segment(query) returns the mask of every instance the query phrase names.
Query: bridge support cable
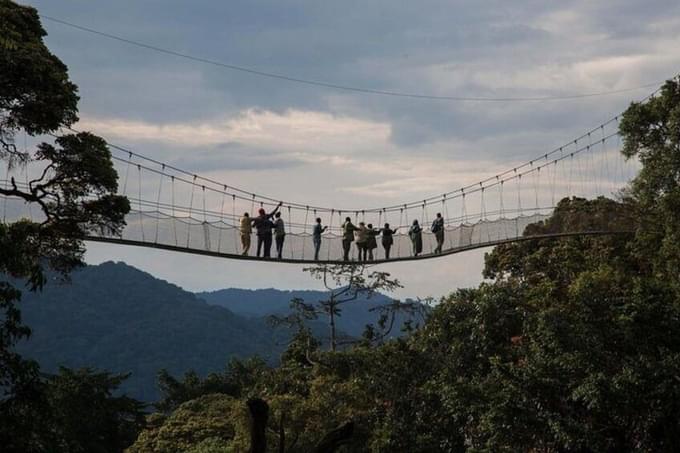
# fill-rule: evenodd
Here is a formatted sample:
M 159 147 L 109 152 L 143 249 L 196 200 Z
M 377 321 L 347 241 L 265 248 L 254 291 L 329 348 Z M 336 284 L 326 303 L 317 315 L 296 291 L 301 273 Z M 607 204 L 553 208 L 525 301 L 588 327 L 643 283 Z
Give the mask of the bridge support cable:
M 4 182 L 3 181 L 5 191 L 9 190 L 10 172 L 10 165 L 7 165 L 5 173 L 5 177 Z M 3 199 L 3 223 L 6 223 L 7 219 L 7 211 L 8 197 L 2 197 Z
M 176 221 L 177 223 L 177 218 L 175 214 L 175 181 L 174 177 L 171 177 L 171 188 L 172 186 L 171 195 L 171 206 L 172 206 L 171 210 L 172 226 L 174 237 L 175 246 L 178 246 L 178 241 L 177 228 Z
M 225 223 L 224 218 L 225 203 L 226 193 L 223 193 L 221 198 L 220 207 L 220 213 L 219 222 L 225 225 L 226 225 L 226 221 Z M 218 245 L 217 247 L 218 251 L 221 251 L 222 236 L 224 235 L 220 234 L 218 236 Z M 238 250 L 236 248 L 236 246 L 234 250 Z M 236 237 L 234 234 L 234 238 Z
M 156 207 L 157 213 L 160 213 L 160 204 L 161 194 L 164 176 L 162 174 L 159 179 L 159 183 L 158 194 L 156 203 Z M 160 220 L 160 216 L 156 216 L 156 225 L 155 232 L 154 243 L 158 243 L 159 228 Z
M 404 234 L 398 232 L 397 241 L 397 256 L 401 256 L 401 245 L 402 241 L 400 236 L 398 235 Z M 401 208 L 400 213 L 398 228 L 399 229 L 403 231 L 404 227 L 402 220 L 403 220 L 403 216 L 404 212 Z
M 615 182 L 615 176 L 612 175 L 610 169 L 610 159 L 611 157 L 607 145 L 605 137 L 605 133 L 604 128 L 601 128 L 601 137 L 600 141 L 602 149 L 601 148 L 601 153 L 605 161 L 605 168 L 606 173 L 603 178 L 610 186 L 613 179 Z
M 132 158 L 132 153 L 129 153 L 129 158 L 125 166 L 125 171 L 124 182 L 122 191 L 122 195 L 125 196 L 127 195 L 127 186 L 128 182 L 129 170 L 131 164 Z
M 138 165 L 138 201 L 139 205 L 140 225 L 142 241 L 145 240 L 143 212 L 141 202 L 142 204 L 142 175 L 141 166 Z
M 241 234 L 240 227 L 240 223 L 236 211 L 236 197 L 232 194 L 232 221 L 233 225 L 232 225 L 236 232 L 237 233 L 233 235 L 234 250 L 237 254 L 239 250 L 239 235 Z M 220 235 L 220 239 L 223 237 Z
M 616 161 L 619 163 L 620 174 L 619 185 L 621 186 L 627 183 L 627 179 L 625 175 L 625 165 L 620 159 Z M 616 138 L 615 152 L 620 154 L 619 150 L 621 150 L 621 140 L 620 135 L 617 135 Z M 618 116 L 614 119 L 616 120 L 617 130 L 619 126 Z
M 587 157 L 589 153 L 584 154 L 577 154 L 576 157 L 577 168 L 578 176 L 578 180 L 580 184 L 581 189 L 580 194 L 581 197 L 586 197 L 587 192 L 586 187 L 587 184 L 586 179 L 586 172 L 588 171 L 587 162 Z M 585 155 L 586 159 L 583 159 Z
M 507 236 L 505 217 L 504 189 L 504 184 L 502 183 L 498 185 L 498 194 L 499 204 L 498 217 L 502 222 L 503 227 L 498 229 L 497 234 L 497 240 L 500 240 L 502 234 L 506 234 Z
M 191 184 L 191 191 L 189 209 L 189 214 L 188 219 L 190 220 L 192 217 L 193 209 L 193 205 L 195 189 L 195 184 Z M 191 223 L 187 223 L 187 235 L 186 246 L 188 249 L 190 245 L 191 229 Z M 194 183 L 195 181 L 197 177 L 198 176 L 194 175 Z

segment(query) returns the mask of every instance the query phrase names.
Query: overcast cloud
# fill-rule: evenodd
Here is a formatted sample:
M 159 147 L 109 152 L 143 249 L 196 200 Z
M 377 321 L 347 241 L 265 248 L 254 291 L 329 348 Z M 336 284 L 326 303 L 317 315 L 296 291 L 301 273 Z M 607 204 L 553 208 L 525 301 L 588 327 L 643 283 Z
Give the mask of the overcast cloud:
M 264 78 L 160 54 L 45 21 L 48 45 L 69 66 L 71 77 L 80 87 L 81 126 L 136 151 L 247 189 L 281 198 L 323 205 L 375 205 L 415 199 L 454 188 L 550 150 L 625 109 L 630 101 L 644 97 L 650 89 L 603 97 L 562 101 L 509 103 L 433 101 L 353 93 Z M 440 1 L 396 2 L 391 0 L 324 2 L 310 0 L 288 1 L 46 1 L 27 1 L 43 14 L 138 41 L 213 60 L 296 77 L 373 89 L 439 95 L 510 97 L 556 96 L 622 89 L 662 81 L 680 69 L 680 4 L 677 0 L 543 1 L 534 0 L 467 2 Z M 88 261 L 122 260 L 192 290 L 232 286 L 294 288 L 315 286 L 296 266 L 237 262 L 161 252 L 91 244 Z M 405 283 L 404 296 L 436 296 L 479 281 L 484 252 L 472 252 L 432 261 L 385 266 Z

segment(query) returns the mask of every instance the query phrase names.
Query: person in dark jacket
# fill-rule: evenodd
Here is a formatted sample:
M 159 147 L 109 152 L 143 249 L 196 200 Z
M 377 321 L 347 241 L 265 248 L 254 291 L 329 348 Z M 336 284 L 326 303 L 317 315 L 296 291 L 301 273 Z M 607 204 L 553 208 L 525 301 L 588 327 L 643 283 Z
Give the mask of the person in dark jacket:
M 256 231 L 257 239 L 257 255 L 259 258 L 262 251 L 264 258 L 269 258 L 271 253 L 272 238 L 272 230 L 276 225 L 270 220 L 278 211 L 282 203 L 279 203 L 272 213 L 268 213 L 261 207 L 258 212 L 259 215 L 252 220 L 254 226 Z
M 374 229 L 372 224 L 369 223 L 367 226 L 367 235 L 368 237 L 366 243 L 366 250 L 368 254 L 368 261 L 374 261 L 374 255 L 373 251 L 377 248 L 377 242 L 376 237 L 380 234 L 380 230 Z
M 444 224 L 444 220 L 442 217 L 441 213 L 437 213 L 436 218 L 433 222 L 431 228 L 432 233 L 434 233 L 437 244 L 436 249 L 435 247 L 434 253 L 441 253 L 444 241 L 444 235 L 445 231 Z
M 349 261 L 349 253 L 351 248 L 351 244 L 354 240 L 354 233 L 359 229 L 354 225 L 352 223 L 350 217 L 346 217 L 345 221 L 342 226 L 342 230 L 343 234 L 342 238 L 343 254 L 343 261 Z
M 275 216 L 274 227 L 274 234 L 277 253 L 278 259 L 282 259 L 283 246 L 286 234 L 284 222 L 281 218 L 281 212 L 276 212 Z
M 398 228 L 393 230 L 390 227 L 390 223 L 385 223 L 384 228 L 381 229 L 380 232 L 382 236 L 382 245 L 385 251 L 385 259 L 390 259 L 390 251 L 394 241 L 392 236 L 397 233 Z
M 417 220 L 414 220 L 412 225 L 409 229 L 408 233 L 413 245 L 413 255 L 417 257 L 422 251 L 423 246 L 422 237 L 422 229 L 419 224 Z
M 322 222 L 321 218 L 316 218 L 316 223 L 314 226 L 312 235 L 315 253 L 314 256 L 314 260 L 317 261 L 319 260 L 319 253 L 321 245 L 322 233 L 326 231 L 328 227 L 326 226 L 322 226 Z

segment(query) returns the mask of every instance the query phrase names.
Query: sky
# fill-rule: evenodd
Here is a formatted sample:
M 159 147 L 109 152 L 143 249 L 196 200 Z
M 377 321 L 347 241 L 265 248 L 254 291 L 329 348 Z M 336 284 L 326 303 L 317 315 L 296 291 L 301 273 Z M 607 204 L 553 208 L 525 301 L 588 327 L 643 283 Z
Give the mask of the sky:
M 238 72 L 139 48 L 43 19 L 48 47 L 65 62 L 80 94 L 80 129 L 91 130 L 116 144 L 231 185 L 277 198 L 322 205 L 375 206 L 422 198 L 462 186 L 555 148 L 624 110 L 631 101 L 645 97 L 653 88 L 599 97 L 535 102 L 463 102 L 384 96 L 305 85 Z M 531 0 L 395 2 L 391 1 L 190 1 L 42 1 L 26 1 L 42 14 L 118 36 L 198 57 L 283 75 L 369 89 L 443 96 L 502 97 L 545 97 L 611 91 L 661 82 L 680 72 L 680 4 L 675 0 L 547 1 Z M 189 290 L 208 290 L 228 287 L 296 289 L 319 287 L 298 265 L 235 261 L 129 247 L 88 243 L 87 262 L 124 261 Z M 380 266 L 402 282 L 398 297 L 439 297 L 459 288 L 479 284 L 485 249 L 437 259 Z

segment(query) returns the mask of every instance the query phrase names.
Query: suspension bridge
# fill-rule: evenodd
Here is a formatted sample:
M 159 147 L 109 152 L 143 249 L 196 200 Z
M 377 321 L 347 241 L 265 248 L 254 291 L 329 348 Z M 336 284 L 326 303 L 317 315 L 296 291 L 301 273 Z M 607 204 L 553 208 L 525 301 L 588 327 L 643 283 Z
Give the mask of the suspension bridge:
M 396 230 L 389 260 L 385 257 L 379 237 L 374 262 L 422 260 L 510 242 L 548 237 L 617 233 L 613 229 L 572 231 L 536 236 L 524 235 L 527 225 L 548 219 L 559 201 L 566 197 L 612 197 L 636 174 L 639 163 L 621 156 L 618 115 L 561 146 L 472 184 L 419 200 L 377 207 L 335 207 L 310 205 L 300 202 L 281 200 L 229 185 L 145 156 L 137 152 L 109 143 L 114 163 L 119 175 L 119 193 L 129 198 L 132 210 L 126 217 L 126 226 L 119 236 L 102 231 L 90 231 L 87 240 L 236 259 L 260 260 L 253 245 L 247 255 L 242 254 L 240 219 L 246 211 L 253 217 L 261 207 L 270 213 L 279 204 L 286 228 L 282 257 L 271 261 L 294 263 L 343 263 L 342 224 L 348 216 L 355 225 L 361 222 L 380 228 L 386 223 Z M 1 197 L 0 202 L 3 222 L 25 218 L 40 221 L 40 211 L 16 197 Z M 11 167 L 5 163 L 4 179 L 0 179 L 0 186 L 9 187 L 11 179 L 20 189 L 28 187 L 30 168 Z M 422 225 L 422 253 L 415 256 L 408 230 L 415 219 Z M 441 252 L 436 253 L 437 242 L 430 226 L 438 212 L 444 220 L 444 241 Z M 328 228 L 323 233 L 317 261 L 312 235 L 316 217 Z M 357 248 L 353 243 L 349 258 L 352 262 L 359 259 Z

